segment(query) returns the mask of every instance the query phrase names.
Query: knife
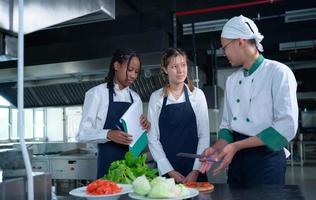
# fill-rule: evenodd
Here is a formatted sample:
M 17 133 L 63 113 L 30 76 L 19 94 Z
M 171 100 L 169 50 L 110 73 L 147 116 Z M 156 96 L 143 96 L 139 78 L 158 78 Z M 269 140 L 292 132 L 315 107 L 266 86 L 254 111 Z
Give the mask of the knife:
M 218 160 L 218 159 L 211 156 L 206 157 L 202 155 L 189 153 L 179 153 L 175 155 L 179 157 L 194 158 L 200 158 L 200 159 L 204 158 L 208 161 L 215 162 L 222 162 L 222 160 Z

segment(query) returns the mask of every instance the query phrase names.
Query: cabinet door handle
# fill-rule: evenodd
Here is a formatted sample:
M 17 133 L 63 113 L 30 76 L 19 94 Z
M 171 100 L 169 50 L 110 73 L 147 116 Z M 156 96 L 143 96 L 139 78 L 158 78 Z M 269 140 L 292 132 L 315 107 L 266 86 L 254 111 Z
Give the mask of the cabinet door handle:
M 69 160 L 68 163 L 69 164 L 75 164 L 77 162 L 73 160 Z

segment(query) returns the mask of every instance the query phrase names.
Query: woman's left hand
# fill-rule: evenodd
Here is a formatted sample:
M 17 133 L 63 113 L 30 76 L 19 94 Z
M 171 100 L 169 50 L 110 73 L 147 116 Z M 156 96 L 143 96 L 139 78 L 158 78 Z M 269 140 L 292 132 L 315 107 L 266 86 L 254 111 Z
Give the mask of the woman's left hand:
M 140 118 L 140 122 L 142 127 L 148 132 L 150 130 L 151 124 L 145 117 L 143 114 L 142 114 Z
M 197 180 L 199 173 L 199 171 L 197 170 L 192 170 L 185 178 L 183 181 L 183 183 L 191 182 L 195 182 Z
M 214 176 L 218 174 L 225 168 L 230 164 L 234 156 L 238 150 L 234 143 L 233 143 L 226 145 L 222 151 L 220 153 L 217 158 L 219 160 L 223 160 L 217 168 L 213 170 L 213 174 Z

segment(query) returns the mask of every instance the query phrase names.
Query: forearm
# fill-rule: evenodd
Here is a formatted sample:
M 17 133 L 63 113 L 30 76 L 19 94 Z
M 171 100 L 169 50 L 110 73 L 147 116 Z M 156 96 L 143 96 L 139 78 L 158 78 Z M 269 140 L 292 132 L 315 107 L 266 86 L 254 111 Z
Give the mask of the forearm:
M 234 145 L 237 150 L 237 151 L 248 148 L 263 146 L 264 144 L 258 137 L 254 136 L 250 137 L 246 139 L 238 141 L 232 143 L 230 144 Z
M 220 139 L 211 147 L 213 148 L 218 152 L 222 151 L 223 148 L 228 144 L 226 140 L 222 139 Z
M 108 129 L 96 129 L 92 128 L 84 127 L 81 126 L 76 137 L 77 141 L 80 142 L 89 142 L 104 143 L 108 141 L 107 135 L 109 131 Z

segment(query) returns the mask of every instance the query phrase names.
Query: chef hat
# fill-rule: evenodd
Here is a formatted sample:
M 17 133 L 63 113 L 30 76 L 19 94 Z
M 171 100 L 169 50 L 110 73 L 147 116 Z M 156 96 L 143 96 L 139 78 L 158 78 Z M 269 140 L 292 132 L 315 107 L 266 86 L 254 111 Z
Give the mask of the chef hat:
M 239 39 L 237 38 L 246 39 L 255 39 L 257 48 L 260 52 L 263 52 L 263 47 L 260 42 L 261 42 L 264 37 L 258 30 L 258 29 L 254 22 L 250 19 L 241 15 L 240 16 L 231 18 L 224 26 L 221 35 L 221 37 L 229 39 Z

